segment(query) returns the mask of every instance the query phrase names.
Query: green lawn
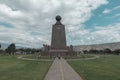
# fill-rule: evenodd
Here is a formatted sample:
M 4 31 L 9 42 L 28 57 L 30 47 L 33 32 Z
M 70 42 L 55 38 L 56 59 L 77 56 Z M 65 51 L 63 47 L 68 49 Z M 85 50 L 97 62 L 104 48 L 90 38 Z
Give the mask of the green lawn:
M 38 60 L 42 59 L 49 60 L 54 60 L 55 58 L 55 57 L 43 56 L 41 56 L 39 57 L 33 54 L 29 55 L 23 55 L 23 58 L 35 59 Z
M 73 56 L 66 56 L 63 58 L 68 59 L 82 59 L 94 57 L 94 55 L 90 54 L 79 54 L 81 55 Z
M 120 56 L 111 55 L 109 56 L 105 55 L 107 56 L 102 56 L 101 58 L 93 60 L 86 60 L 72 61 L 68 61 L 71 66 L 80 74 L 83 79 L 84 80 L 120 80 Z
M 51 62 L 49 61 L 50 62 L 42 61 L 25 61 L 15 58 L 17 57 L 11 56 L 0 56 L 0 80 L 43 80 L 44 77 L 50 66 L 52 62 L 51 60 Z

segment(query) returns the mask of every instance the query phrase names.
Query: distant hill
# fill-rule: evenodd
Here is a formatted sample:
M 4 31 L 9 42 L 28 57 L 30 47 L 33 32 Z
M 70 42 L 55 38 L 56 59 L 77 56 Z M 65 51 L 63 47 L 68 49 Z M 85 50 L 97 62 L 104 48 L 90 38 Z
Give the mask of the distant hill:
M 120 42 L 117 42 L 113 43 L 109 43 L 99 44 L 85 45 L 80 45 L 74 46 L 74 50 L 77 51 L 89 50 L 94 49 L 98 50 L 102 50 L 106 48 L 108 48 L 112 50 L 119 49 L 120 49 Z

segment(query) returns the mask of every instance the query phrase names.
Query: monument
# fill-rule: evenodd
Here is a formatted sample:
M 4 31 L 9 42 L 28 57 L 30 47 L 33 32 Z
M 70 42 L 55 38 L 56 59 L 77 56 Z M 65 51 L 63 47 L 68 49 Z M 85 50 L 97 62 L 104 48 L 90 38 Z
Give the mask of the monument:
M 77 54 L 73 49 L 72 44 L 71 46 L 67 46 L 66 42 L 66 38 L 65 25 L 64 26 L 61 22 L 61 18 L 62 20 L 61 16 L 57 15 L 59 16 L 56 16 L 55 20 L 56 18 L 56 22 L 52 27 L 52 35 L 51 42 L 51 46 L 47 45 L 44 45 L 43 49 L 44 48 L 41 54 L 43 56 L 59 56 L 57 55 L 64 56 L 76 56 Z
M 57 20 L 56 25 L 55 23 L 52 27 L 52 35 L 51 46 L 51 50 L 66 50 L 66 40 L 65 27 L 60 21 L 61 21 L 61 17 L 60 16 L 56 16 L 56 22 Z

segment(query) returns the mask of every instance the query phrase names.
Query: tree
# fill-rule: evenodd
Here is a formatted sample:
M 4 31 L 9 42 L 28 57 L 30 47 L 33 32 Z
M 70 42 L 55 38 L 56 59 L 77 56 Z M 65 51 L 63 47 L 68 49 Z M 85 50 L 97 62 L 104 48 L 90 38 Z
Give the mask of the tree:
M 117 49 L 113 51 L 115 53 L 113 54 L 119 55 L 120 53 L 120 49 Z
M 95 49 L 91 49 L 90 51 L 89 49 L 89 53 L 93 53 L 94 54 L 99 53 L 99 51 Z
M 83 53 L 86 54 L 89 52 L 87 50 L 83 50 Z
M 101 54 L 104 54 L 104 51 L 102 50 L 97 51 Z
M 13 43 L 10 45 L 11 53 L 14 55 L 16 48 L 15 44 Z
M 0 47 L 1 49 L 1 45 L 0 43 Z
M 0 47 L 1 49 L 1 45 L 0 43 Z
M 111 49 L 107 48 L 103 50 L 105 51 L 104 52 L 108 54 L 110 54 L 112 52 Z
M 6 52 L 12 55 L 16 54 L 15 53 L 16 47 L 14 43 L 13 43 L 11 44 L 10 44 L 6 50 Z

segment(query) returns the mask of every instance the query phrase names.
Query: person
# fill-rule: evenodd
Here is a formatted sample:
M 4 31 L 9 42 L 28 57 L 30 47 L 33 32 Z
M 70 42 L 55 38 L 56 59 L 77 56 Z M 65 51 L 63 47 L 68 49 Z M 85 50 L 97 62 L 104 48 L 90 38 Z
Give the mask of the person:
M 57 58 L 60 59 L 62 58 L 58 55 Z

